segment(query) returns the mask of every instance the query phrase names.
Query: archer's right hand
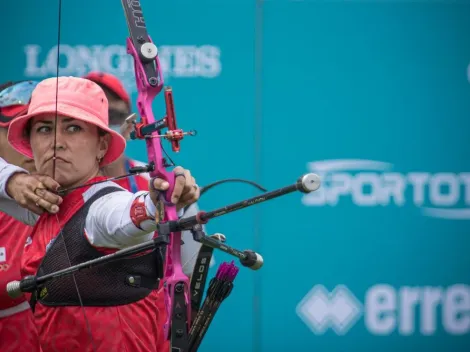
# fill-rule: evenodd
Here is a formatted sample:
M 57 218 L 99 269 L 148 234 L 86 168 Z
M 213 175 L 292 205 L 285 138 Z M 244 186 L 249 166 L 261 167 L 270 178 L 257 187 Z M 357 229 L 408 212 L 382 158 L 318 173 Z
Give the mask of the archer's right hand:
M 54 214 L 60 210 L 58 206 L 62 203 L 63 199 L 55 193 L 59 189 L 60 185 L 54 180 L 51 177 L 43 175 L 31 175 L 24 173 L 14 173 L 8 180 L 6 184 L 6 193 L 12 198 L 21 206 L 39 215 L 40 215 L 45 211 Z

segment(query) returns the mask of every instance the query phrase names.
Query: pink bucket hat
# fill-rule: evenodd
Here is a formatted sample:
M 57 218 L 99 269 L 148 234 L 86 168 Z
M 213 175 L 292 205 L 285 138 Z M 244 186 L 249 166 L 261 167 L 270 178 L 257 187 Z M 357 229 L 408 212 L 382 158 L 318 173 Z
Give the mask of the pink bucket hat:
M 20 153 L 30 158 L 34 158 L 31 148 L 29 139 L 26 135 L 25 130 L 26 125 L 31 118 L 39 115 L 56 113 L 56 85 L 58 80 L 57 109 L 58 115 L 66 116 L 92 124 L 107 132 L 111 137 L 107 152 L 100 163 L 101 167 L 111 163 L 121 156 L 124 151 L 126 144 L 125 139 L 118 133 L 108 127 L 108 101 L 102 89 L 95 83 L 87 79 L 75 77 L 53 77 L 41 81 L 36 87 L 32 93 L 30 104 L 27 114 L 17 118 L 11 122 L 8 132 L 8 140 L 12 147 Z

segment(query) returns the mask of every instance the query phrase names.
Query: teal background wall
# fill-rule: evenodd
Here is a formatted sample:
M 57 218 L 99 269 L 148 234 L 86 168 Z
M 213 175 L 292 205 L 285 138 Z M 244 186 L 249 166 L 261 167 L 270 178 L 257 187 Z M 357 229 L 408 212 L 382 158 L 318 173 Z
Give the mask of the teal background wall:
M 468 351 L 470 326 L 470 153 L 469 138 L 470 96 L 470 1 L 289 1 L 141 0 L 149 33 L 159 48 L 167 83 L 173 86 L 178 124 L 185 129 L 197 129 L 198 137 L 184 139 L 181 153 L 172 158 L 193 172 L 200 186 L 228 176 L 252 179 L 271 189 L 289 184 L 306 171 L 321 174 L 324 187 L 313 196 L 292 195 L 212 221 L 207 228 L 212 232 L 224 232 L 234 247 L 255 249 L 264 255 L 265 264 L 261 272 L 240 271 L 234 291 L 217 314 L 201 350 L 263 352 L 292 350 L 321 351 Z M 82 75 L 91 70 L 102 70 L 118 75 L 136 100 L 132 59 L 124 52 L 127 28 L 120 0 L 68 0 L 62 5 L 60 75 Z M 59 2 L 26 0 L 2 4 L 0 27 L 4 35 L 0 81 L 55 76 Z M 232 184 L 209 191 L 200 201 L 200 208 L 211 209 L 257 193 L 246 185 Z M 126 153 L 133 158 L 146 161 L 144 144 L 130 141 Z M 155 103 L 155 111 L 164 112 L 162 96 Z M 216 262 L 231 259 L 216 253 Z

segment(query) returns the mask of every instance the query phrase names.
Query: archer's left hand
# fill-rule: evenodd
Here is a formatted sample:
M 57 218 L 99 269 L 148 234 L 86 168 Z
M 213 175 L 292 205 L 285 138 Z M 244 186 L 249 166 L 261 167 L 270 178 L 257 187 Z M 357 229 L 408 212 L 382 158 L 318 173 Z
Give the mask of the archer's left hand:
M 188 205 L 195 203 L 200 198 L 200 191 L 198 186 L 194 177 L 192 177 L 190 171 L 179 166 L 174 168 L 173 172 L 175 173 L 175 186 L 171 198 L 171 202 L 176 205 L 178 211 Z M 169 186 L 168 182 L 158 178 L 150 180 L 150 196 L 154 204 L 156 205 L 159 191 L 163 191 L 167 190 Z

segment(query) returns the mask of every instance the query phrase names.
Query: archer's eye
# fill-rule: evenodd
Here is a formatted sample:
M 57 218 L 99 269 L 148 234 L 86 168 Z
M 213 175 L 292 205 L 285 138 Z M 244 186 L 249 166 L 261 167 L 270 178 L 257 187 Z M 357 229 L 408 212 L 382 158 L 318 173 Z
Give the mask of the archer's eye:
M 36 132 L 39 133 L 48 133 L 52 131 L 50 130 L 52 130 L 50 126 L 42 125 L 44 126 L 40 126 L 36 128 Z
M 68 126 L 66 130 L 67 130 L 67 132 L 73 133 L 80 132 L 82 129 L 83 128 L 77 125 L 71 125 L 69 126 Z

